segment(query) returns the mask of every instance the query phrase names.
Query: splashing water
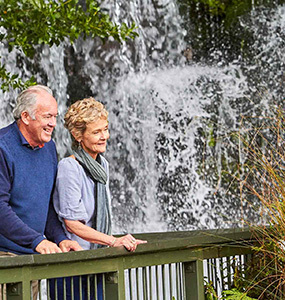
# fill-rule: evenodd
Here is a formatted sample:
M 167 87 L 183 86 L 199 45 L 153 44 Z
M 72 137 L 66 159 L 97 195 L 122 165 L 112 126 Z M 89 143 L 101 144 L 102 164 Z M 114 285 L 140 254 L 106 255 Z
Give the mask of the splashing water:
M 58 101 L 60 115 L 54 137 L 60 158 L 64 156 L 70 149 L 70 138 L 63 126 L 62 116 L 71 102 L 86 96 L 92 96 L 106 104 L 109 114 L 111 136 L 105 156 L 110 161 L 111 190 L 113 197 L 114 232 L 138 232 L 211 228 L 240 225 L 241 211 L 239 196 L 234 193 L 226 193 L 226 187 L 219 184 L 221 171 L 233 164 L 235 147 L 226 137 L 231 132 L 238 129 L 240 115 L 262 115 L 269 111 L 272 99 L 279 101 L 284 99 L 284 84 L 281 80 L 284 64 L 284 7 L 279 7 L 273 11 L 254 9 L 251 15 L 240 21 L 250 29 L 255 39 L 253 46 L 254 60 L 239 59 L 229 62 L 224 61 L 222 52 L 214 51 L 210 55 L 217 60 L 210 63 L 187 62 L 182 53 L 187 46 L 185 39 L 186 34 L 176 1 L 171 0 L 155 1 L 105 1 L 101 7 L 110 11 L 114 22 L 134 20 L 138 26 L 139 37 L 132 42 L 127 42 L 120 45 L 110 39 L 104 44 L 99 40 L 77 41 L 73 46 L 63 43 L 58 47 L 43 48 L 34 61 L 24 60 L 18 51 L 9 52 L 1 48 L 1 59 L 13 70 L 27 76 L 31 75 L 31 63 L 37 65 L 36 80 L 52 88 Z M 1 127 L 13 120 L 11 113 L 17 92 L 1 93 Z M 259 86 L 263 86 L 272 97 L 255 97 Z

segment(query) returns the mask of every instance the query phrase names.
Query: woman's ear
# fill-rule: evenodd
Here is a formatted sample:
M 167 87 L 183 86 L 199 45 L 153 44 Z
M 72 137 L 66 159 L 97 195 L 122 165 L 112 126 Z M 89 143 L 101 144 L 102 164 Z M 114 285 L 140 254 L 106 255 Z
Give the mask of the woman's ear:
M 72 132 L 71 130 L 71 133 L 74 139 L 79 143 L 81 142 L 82 138 L 81 132 L 80 134 L 78 131 L 73 130 Z

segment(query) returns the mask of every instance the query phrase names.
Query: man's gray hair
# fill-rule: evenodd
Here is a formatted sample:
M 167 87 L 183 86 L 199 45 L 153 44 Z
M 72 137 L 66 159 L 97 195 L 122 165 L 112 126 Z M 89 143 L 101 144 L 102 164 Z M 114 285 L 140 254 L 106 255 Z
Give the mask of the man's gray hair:
M 22 112 L 27 111 L 32 119 L 35 119 L 35 105 L 37 100 L 37 96 L 40 92 L 45 91 L 52 95 L 53 95 L 53 93 L 51 89 L 46 86 L 42 85 L 34 85 L 21 92 L 17 98 L 16 103 L 16 105 L 13 111 L 13 115 L 15 120 L 17 120 L 21 118 L 21 116 Z

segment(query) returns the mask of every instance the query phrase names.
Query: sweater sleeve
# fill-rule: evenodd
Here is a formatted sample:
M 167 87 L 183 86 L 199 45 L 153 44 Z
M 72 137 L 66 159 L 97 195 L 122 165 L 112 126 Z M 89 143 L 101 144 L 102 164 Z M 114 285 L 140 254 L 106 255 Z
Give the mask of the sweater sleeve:
M 0 228 L 0 232 L 3 236 L 19 245 L 29 248 L 32 248 L 46 238 L 31 228 L 22 221 L 16 214 L 12 209 L 9 203 L 10 197 L 11 184 L 13 180 L 12 167 L 7 164 L 4 153 L 0 148 L 0 218 L 1 222 Z
M 50 202 L 49 209 L 46 226 L 45 230 L 45 234 L 48 240 L 50 240 L 58 244 L 62 241 L 68 239 L 65 234 L 61 222 L 60 222 L 56 213 L 52 202 Z

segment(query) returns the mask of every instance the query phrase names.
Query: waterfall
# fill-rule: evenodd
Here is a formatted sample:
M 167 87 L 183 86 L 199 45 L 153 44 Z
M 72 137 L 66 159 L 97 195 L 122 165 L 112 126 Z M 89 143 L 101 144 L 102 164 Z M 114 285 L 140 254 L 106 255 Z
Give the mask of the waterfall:
M 251 211 L 241 210 L 239 194 L 227 189 L 228 182 L 220 183 L 222 170 L 234 164 L 236 147 L 228 137 L 231 132 L 238 129 L 241 115 L 259 116 L 268 113 L 273 102 L 284 101 L 284 5 L 273 8 L 257 7 L 249 14 L 239 19 L 240 25 L 251 33 L 253 42 L 250 49 L 251 58 L 238 56 L 231 59 L 220 49 L 210 49 L 206 59 L 199 59 L 199 48 L 193 49 L 193 60 L 185 58 L 183 51 L 193 42 L 187 38 L 192 27 L 187 28 L 177 2 L 173 0 L 151 1 L 147 0 L 113 1 L 102 2 L 102 9 L 108 9 L 114 22 L 137 22 L 139 38 L 119 44 L 110 38 L 104 45 L 99 39 L 78 40 L 73 46 L 66 42 L 57 47 L 42 47 L 34 60 L 23 59 L 19 51 L 8 53 L 6 49 L 1 49 L 1 59 L 13 71 L 19 72 L 25 79 L 35 72 L 37 81 L 48 85 L 54 92 L 59 104 L 60 115 L 54 137 L 60 158 L 69 151 L 70 139 L 63 125 L 62 118 L 68 105 L 73 101 L 88 96 L 93 96 L 104 103 L 109 111 L 110 131 L 111 135 L 105 155 L 109 161 L 115 232 L 138 232 L 193 229 L 239 226 L 242 212 L 251 215 Z M 12 121 L 11 113 L 17 92 L 13 91 L 9 93 L 1 93 L 1 127 Z

